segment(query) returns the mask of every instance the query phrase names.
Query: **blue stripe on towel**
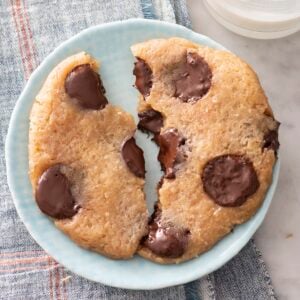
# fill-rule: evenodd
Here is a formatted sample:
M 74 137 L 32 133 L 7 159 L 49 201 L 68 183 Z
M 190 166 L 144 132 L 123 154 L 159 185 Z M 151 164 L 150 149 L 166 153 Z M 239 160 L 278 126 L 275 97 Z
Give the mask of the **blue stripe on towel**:
M 152 0 L 140 0 L 142 11 L 145 19 L 157 19 L 156 14 L 155 14 L 153 5 Z

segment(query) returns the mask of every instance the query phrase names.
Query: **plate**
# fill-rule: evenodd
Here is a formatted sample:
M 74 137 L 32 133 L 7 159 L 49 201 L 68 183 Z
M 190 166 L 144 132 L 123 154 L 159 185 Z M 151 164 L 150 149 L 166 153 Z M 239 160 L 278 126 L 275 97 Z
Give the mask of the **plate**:
M 71 55 L 84 50 L 102 62 L 100 73 L 107 91 L 107 96 L 111 103 L 120 106 L 127 111 L 133 114 L 137 120 L 136 108 L 138 95 L 136 90 L 132 86 L 134 79 L 132 72 L 134 59 L 130 51 L 130 46 L 135 43 L 144 41 L 153 38 L 182 37 L 207 46 L 219 49 L 225 49 L 221 45 L 205 36 L 196 33 L 182 26 L 153 20 L 132 19 L 125 21 L 115 22 L 88 28 L 62 44 L 53 51 L 33 73 L 18 100 L 11 117 L 5 148 L 8 183 L 18 213 L 31 235 L 43 249 L 57 261 L 73 272 L 88 279 L 111 286 L 130 289 L 156 289 L 185 283 L 201 277 L 219 268 L 227 262 L 243 248 L 263 221 L 273 196 L 279 173 L 279 162 L 274 166 L 273 182 L 269 189 L 263 204 L 254 217 L 244 224 L 236 227 L 233 233 L 226 236 L 210 250 L 197 258 L 178 265 L 161 265 L 153 263 L 137 256 L 130 260 L 120 261 L 112 260 L 93 252 L 81 248 L 55 227 L 52 221 L 40 212 L 34 200 L 28 174 L 28 140 L 29 114 L 34 99 L 50 71 L 61 61 Z M 161 175 L 158 164 L 156 160 L 157 148 L 145 135 L 137 133 L 137 143 L 142 144 L 147 157 L 151 157 L 146 163 L 148 173 L 146 191 L 150 209 L 156 199 L 155 185 Z

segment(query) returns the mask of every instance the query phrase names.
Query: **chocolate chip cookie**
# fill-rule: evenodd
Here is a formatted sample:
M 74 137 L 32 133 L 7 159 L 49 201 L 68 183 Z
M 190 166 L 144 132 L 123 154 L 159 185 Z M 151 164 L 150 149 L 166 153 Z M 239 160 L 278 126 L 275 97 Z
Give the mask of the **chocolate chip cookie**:
M 29 147 L 29 162 L 30 178 L 37 203 L 41 211 L 53 219 L 56 226 L 82 247 L 88 248 L 113 258 L 129 258 L 135 253 L 142 237 L 146 234 L 148 215 L 143 191 L 145 172 L 145 164 L 142 150 L 137 145 L 134 138 L 136 127 L 132 116 L 117 107 L 111 105 L 105 94 L 105 90 L 99 75 L 97 62 L 91 57 L 84 53 L 79 53 L 64 60 L 50 73 L 34 102 L 30 116 Z
M 211 49 L 180 38 L 152 40 L 131 46 L 136 60 L 133 73 L 136 77 L 135 87 L 140 91 L 139 112 L 140 121 L 137 128 L 153 134 L 153 139 L 160 149 L 158 156 L 164 175 L 158 185 L 158 202 L 148 225 L 148 234 L 144 236 L 139 253 L 143 257 L 161 263 L 177 263 L 193 258 L 207 250 L 232 230 L 235 225 L 245 222 L 255 213 L 262 203 L 272 179 L 272 169 L 274 165 L 279 144 L 278 139 L 278 130 L 279 124 L 275 119 L 266 97 L 255 73 L 246 63 L 230 52 Z

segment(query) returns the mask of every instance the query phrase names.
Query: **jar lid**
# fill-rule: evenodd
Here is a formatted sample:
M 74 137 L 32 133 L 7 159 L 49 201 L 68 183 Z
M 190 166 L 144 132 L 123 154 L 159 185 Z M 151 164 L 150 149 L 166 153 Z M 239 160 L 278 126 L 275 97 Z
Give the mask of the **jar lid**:
M 246 1 L 238 0 L 204 0 L 206 6 L 214 18 L 225 27 L 234 32 L 244 36 L 261 39 L 269 39 L 282 37 L 297 32 L 300 28 L 300 1 L 288 0 L 250 0 Z

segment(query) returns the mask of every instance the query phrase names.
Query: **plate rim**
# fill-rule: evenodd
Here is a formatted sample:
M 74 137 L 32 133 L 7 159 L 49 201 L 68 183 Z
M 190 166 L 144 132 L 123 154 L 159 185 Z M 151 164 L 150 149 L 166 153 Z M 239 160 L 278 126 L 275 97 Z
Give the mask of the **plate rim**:
M 117 21 L 89 27 L 85 29 L 58 45 L 53 51 L 48 54 L 30 76 L 16 102 L 12 113 L 10 119 L 5 142 L 5 154 L 7 181 L 12 198 L 18 214 L 29 233 L 41 248 L 58 262 L 71 271 L 80 276 L 88 279 L 92 281 L 101 283 L 110 286 L 119 288 L 141 290 L 153 290 L 187 283 L 200 278 L 218 269 L 225 264 L 241 251 L 256 231 L 261 225 L 269 209 L 277 184 L 279 175 L 280 163 L 279 155 L 274 167 L 272 181 L 260 208 L 257 211 L 249 220 L 256 217 L 257 219 L 253 226 L 239 239 L 239 246 L 234 248 L 232 252 L 223 256 L 223 258 L 218 260 L 218 263 L 211 264 L 209 268 L 192 274 L 186 274 L 183 279 L 173 280 L 169 280 L 169 282 L 153 285 L 146 283 L 142 285 L 128 284 L 107 282 L 101 278 L 101 280 L 90 277 L 86 274 L 79 273 L 77 269 L 72 266 L 66 266 L 64 262 L 48 251 L 48 247 L 44 247 L 43 242 L 40 241 L 39 234 L 32 232 L 29 225 L 25 219 L 25 214 L 18 201 L 15 189 L 15 184 L 13 176 L 13 166 L 12 157 L 9 149 L 13 148 L 14 141 L 13 136 L 13 128 L 23 104 L 25 95 L 30 90 L 32 85 L 39 77 L 45 66 L 51 62 L 61 50 L 74 40 L 79 39 L 84 35 L 91 32 L 108 28 L 117 27 L 124 24 L 143 24 L 162 25 L 171 28 L 177 29 L 179 28 L 188 34 L 197 36 L 204 40 L 208 40 L 214 47 L 225 50 L 225 47 L 208 37 L 204 35 L 195 32 L 181 25 L 170 23 L 163 21 L 144 19 L 138 19 L 132 18 L 132 19 Z M 215 246 L 210 249 L 208 252 Z

